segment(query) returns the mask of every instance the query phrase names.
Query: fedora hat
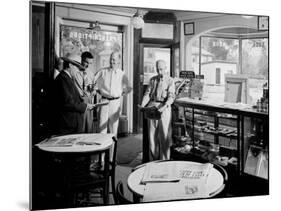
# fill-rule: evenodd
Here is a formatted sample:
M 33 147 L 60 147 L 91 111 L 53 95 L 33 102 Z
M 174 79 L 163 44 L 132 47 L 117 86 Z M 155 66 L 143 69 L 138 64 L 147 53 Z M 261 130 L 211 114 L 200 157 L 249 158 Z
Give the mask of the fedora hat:
M 75 66 L 81 70 L 85 70 L 85 68 L 81 65 L 82 64 L 78 62 L 69 58 L 65 57 L 61 57 L 61 59 L 65 62 L 69 63 Z

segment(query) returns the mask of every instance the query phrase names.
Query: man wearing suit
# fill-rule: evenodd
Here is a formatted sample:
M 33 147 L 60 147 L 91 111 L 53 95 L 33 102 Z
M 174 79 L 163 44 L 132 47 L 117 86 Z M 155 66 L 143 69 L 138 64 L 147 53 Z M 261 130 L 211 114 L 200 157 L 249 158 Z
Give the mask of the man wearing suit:
M 64 61 L 63 65 L 63 69 L 60 73 L 55 80 L 54 86 L 55 90 L 55 103 L 56 107 L 55 112 L 56 134 L 60 135 L 62 134 L 66 134 L 83 133 L 83 120 L 85 111 L 87 110 L 93 109 L 94 105 L 92 104 L 88 104 L 84 103 L 74 83 L 71 75 L 75 68 L 83 68 L 79 63 L 74 61 L 69 58 L 62 58 Z

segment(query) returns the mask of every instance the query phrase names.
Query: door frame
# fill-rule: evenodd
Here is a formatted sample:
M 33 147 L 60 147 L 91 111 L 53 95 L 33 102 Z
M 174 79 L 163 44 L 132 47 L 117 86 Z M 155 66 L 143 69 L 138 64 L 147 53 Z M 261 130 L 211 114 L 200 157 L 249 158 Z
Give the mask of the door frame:
M 172 76 L 173 70 L 172 71 L 173 65 L 173 42 L 170 40 L 166 42 L 162 42 L 164 41 L 162 40 L 148 39 L 150 40 L 144 40 L 140 43 L 139 41 L 138 50 L 136 57 L 138 57 L 138 64 L 134 67 L 136 67 L 134 74 L 134 101 L 133 105 L 134 119 L 133 124 L 134 132 L 139 133 L 143 132 L 142 131 L 143 122 L 142 115 L 139 109 L 138 110 L 138 105 L 141 104 L 143 96 L 144 91 L 143 79 L 141 81 L 141 75 L 142 77 L 144 76 L 143 67 L 144 49 L 145 47 L 158 48 L 169 48 L 170 50 L 170 76 Z

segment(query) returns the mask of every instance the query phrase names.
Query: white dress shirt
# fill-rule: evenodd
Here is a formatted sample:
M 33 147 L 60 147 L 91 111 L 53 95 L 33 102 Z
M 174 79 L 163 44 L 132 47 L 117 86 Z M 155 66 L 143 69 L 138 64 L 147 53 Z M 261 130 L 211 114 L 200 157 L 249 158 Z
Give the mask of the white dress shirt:
M 131 86 L 128 80 L 128 79 L 122 70 L 118 68 L 119 69 L 114 70 L 110 68 L 104 68 L 97 72 L 95 76 L 96 87 L 99 91 L 102 96 L 108 98 L 117 98 L 122 96 L 122 94 L 125 94 L 131 91 Z
M 74 80 L 74 82 L 78 90 L 81 97 L 88 96 L 90 96 L 90 94 L 87 90 L 87 86 L 90 84 L 93 84 L 94 77 L 92 72 L 91 72 L 87 70 L 83 71 L 75 70 L 77 71 L 73 71 L 72 76 Z

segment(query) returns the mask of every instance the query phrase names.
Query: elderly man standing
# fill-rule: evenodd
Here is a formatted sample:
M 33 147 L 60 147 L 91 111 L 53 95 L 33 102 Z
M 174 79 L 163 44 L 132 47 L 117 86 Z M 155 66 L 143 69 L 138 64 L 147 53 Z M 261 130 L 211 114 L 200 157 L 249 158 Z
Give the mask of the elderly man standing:
M 161 119 L 148 119 L 149 137 L 150 149 L 153 160 L 166 160 L 170 159 L 170 147 L 172 142 L 171 135 L 171 105 L 175 98 L 175 87 L 173 79 L 165 73 L 166 69 L 166 64 L 164 60 L 158 60 L 156 63 L 156 67 L 158 75 L 151 78 L 148 86 L 145 92 L 142 102 L 141 106 L 143 107 L 147 106 L 151 107 L 155 106 L 161 115 Z
M 122 95 L 128 94 L 132 89 L 131 85 L 129 83 L 128 79 L 123 70 L 120 69 L 120 65 L 121 57 L 120 53 L 115 51 L 111 54 L 110 59 L 110 68 L 104 68 L 97 72 L 95 76 L 96 86 L 97 91 L 101 96 L 101 103 L 108 102 L 108 104 L 100 107 L 99 116 L 99 129 L 100 133 L 108 133 L 106 132 L 113 133 L 117 138 L 119 119 L 121 112 L 121 99 Z

